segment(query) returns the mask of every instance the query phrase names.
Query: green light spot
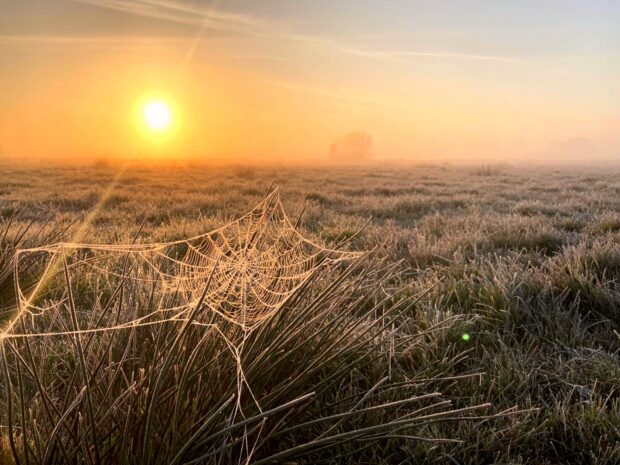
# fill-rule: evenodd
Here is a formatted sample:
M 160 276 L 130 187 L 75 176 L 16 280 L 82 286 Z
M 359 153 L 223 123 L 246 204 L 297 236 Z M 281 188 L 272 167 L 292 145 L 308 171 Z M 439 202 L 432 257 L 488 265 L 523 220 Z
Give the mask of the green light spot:
M 466 333 L 463 333 L 461 337 L 463 341 L 469 341 L 470 339 L 470 334 Z

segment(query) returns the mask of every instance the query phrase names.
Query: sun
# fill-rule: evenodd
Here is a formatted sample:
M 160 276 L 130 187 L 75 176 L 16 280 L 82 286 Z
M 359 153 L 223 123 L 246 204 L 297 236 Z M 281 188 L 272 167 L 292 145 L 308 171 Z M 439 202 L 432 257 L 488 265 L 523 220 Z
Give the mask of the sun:
M 173 140 L 182 135 L 185 121 L 183 113 L 177 99 L 171 94 L 153 91 L 144 94 L 135 101 L 131 113 L 131 120 L 138 136 L 147 144 L 141 147 L 145 150 L 170 150 L 174 148 L 178 148 L 178 144 L 172 144 Z
M 151 130 L 158 132 L 163 131 L 170 127 L 172 120 L 172 114 L 170 106 L 165 102 L 161 100 L 148 101 L 144 106 L 143 111 L 143 117 L 147 127 Z

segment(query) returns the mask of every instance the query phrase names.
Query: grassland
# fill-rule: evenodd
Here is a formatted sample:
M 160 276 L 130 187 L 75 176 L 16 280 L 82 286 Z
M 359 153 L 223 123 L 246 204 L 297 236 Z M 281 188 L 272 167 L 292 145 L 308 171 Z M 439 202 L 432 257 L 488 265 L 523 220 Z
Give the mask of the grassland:
M 350 249 L 374 250 L 387 263 L 398 263 L 398 286 L 422 298 L 393 322 L 405 343 L 392 348 L 367 341 L 361 349 L 372 347 L 384 353 L 358 368 L 353 365 L 319 401 L 332 407 L 348 395 L 367 391 L 388 374 L 392 393 L 380 399 L 388 403 L 404 397 L 439 391 L 456 408 L 491 403 L 484 415 L 498 414 L 516 408 L 522 412 L 498 417 L 430 423 L 375 441 L 359 452 L 350 442 L 334 451 L 298 459 L 300 463 L 409 463 L 620 464 L 620 171 L 512 167 L 376 166 L 354 168 L 258 168 L 238 167 L 134 168 L 119 172 L 115 167 L 61 168 L 34 168 L 4 167 L 0 169 L 0 217 L 6 222 L 18 212 L 1 249 L 8 263 L 12 249 L 6 245 L 24 225 L 34 222 L 26 236 L 36 243 L 64 239 L 103 243 L 127 243 L 139 232 L 140 242 L 165 241 L 194 236 L 242 215 L 260 201 L 273 180 L 279 186 L 286 209 L 293 218 L 303 211 L 299 226 L 308 237 L 333 245 L 351 236 Z M 263 369 L 257 385 L 266 392 L 282 384 L 290 372 Z M 341 361 L 306 378 L 289 400 L 311 390 L 331 371 L 346 365 Z M 401 404 L 394 418 L 385 413 L 366 415 L 357 427 L 389 422 L 416 410 Z M 361 317 L 350 304 L 320 312 L 346 311 L 350 316 L 343 328 L 353 331 Z M 37 237 L 32 237 L 47 220 L 60 228 Z M 266 332 L 258 341 L 268 347 L 275 343 Z M 10 286 L 5 286 L 5 311 L 10 311 Z M 266 444 L 267 455 L 276 453 L 279 446 Z M 4 438 L 4 460 L 9 464 L 8 444 Z M 304 442 L 290 432 L 288 442 Z M 346 425 L 336 424 L 335 431 L 346 431 Z M 0 425 L 5 425 L 4 412 L 0 412 Z M 321 415 L 340 412 L 335 407 Z

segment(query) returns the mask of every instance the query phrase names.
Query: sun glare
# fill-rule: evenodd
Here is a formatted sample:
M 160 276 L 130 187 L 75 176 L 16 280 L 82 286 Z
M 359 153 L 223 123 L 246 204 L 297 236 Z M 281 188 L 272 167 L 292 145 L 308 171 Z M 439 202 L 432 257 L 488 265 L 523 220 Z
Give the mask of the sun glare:
M 149 129 L 156 131 L 162 131 L 168 128 L 172 121 L 172 116 L 170 108 L 164 101 L 149 101 L 144 107 L 143 112 L 144 120 Z

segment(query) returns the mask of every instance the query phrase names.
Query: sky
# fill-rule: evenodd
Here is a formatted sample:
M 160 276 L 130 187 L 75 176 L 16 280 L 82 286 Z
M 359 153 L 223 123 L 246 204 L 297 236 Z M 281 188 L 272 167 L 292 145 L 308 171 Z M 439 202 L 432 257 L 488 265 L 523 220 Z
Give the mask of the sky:
M 0 157 L 27 160 L 83 160 L 129 157 L 244 161 L 249 163 L 262 160 L 298 161 L 327 159 L 331 143 L 356 130 L 371 135 L 377 160 L 510 162 L 515 161 L 620 161 L 620 2 L 613 0 L 435 0 L 242 0 L 0 0 Z M 172 106 L 174 127 L 166 137 L 152 137 L 140 122 L 140 106 L 150 99 L 162 99 Z

